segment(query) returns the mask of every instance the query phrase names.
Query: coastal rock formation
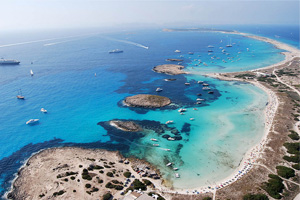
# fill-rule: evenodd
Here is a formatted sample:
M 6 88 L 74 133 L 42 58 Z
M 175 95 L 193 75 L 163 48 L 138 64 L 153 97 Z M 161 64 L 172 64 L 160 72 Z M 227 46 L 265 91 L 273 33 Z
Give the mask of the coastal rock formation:
M 127 106 L 134 107 L 154 108 L 158 108 L 163 107 L 170 104 L 171 102 L 171 100 L 169 98 L 161 96 L 155 95 L 144 94 L 140 94 L 138 95 L 127 97 L 124 101 L 124 102 Z
M 153 72 L 154 71 L 158 73 L 164 73 L 170 75 L 177 75 L 182 74 L 186 74 L 188 73 L 182 70 L 183 68 L 184 70 L 184 66 L 180 65 L 169 64 L 165 64 L 163 65 L 159 65 L 153 68 Z
M 132 121 L 123 121 L 117 120 L 113 120 L 109 122 L 110 125 L 116 127 L 116 128 L 121 130 L 123 131 L 132 132 L 136 132 L 144 130 L 139 126 L 139 125 Z

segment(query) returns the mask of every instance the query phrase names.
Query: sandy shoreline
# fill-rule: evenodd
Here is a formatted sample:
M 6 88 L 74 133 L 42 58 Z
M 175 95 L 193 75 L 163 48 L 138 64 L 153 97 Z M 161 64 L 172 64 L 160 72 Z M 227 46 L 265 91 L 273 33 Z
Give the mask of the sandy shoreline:
M 263 151 L 268 140 L 268 134 L 273 124 L 273 120 L 276 114 L 279 105 L 279 101 L 277 96 L 274 91 L 265 87 L 257 81 L 245 80 L 224 77 L 219 74 L 209 74 L 206 76 L 209 76 L 223 80 L 230 81 L 245 81 L 250 83 L 260 88 L 266 92 L 268 96 L 268 104 L 264 110 L 265 120 L 265 127 L 263 135 L 262 140 L 248 151 L 244 156 L 239 166 L 231 175 L 224 179 L 219 181 L 213 185 L 209 185 L 195 188 L 183 189 L 171 189 L 164 186 L 157 182 L 155 185 L 157 190 L 162 192 L 184 194 L 195 194 L 195 191 L 201 193 L 214 192 L 218 189 L 225 187 L 238 180 L 244 175 L 249 172 L 256 162 L 258 158 L 260 158 Z M 294 58 L 300 56 L 300 50 L 278 41 L 269 38 L 251 35 L 245 33 L 233 32 L 224 32 L 227 34 L 238 34 L 247 37 L 259 40 L 273 44 L 276 48 L 281 49 L 288 51 L 282 53 L 286 56 L 284 60 L 278 63 L 272 65 L 257 69 L 251 71 L 271 68 L 288 63 Z M 21 172 L 28 162 L 35 156 L 46 150 L 42 150 L 36 153 L 35 153 L 28 158 L 19 171 Z M 16 176 L 13 181 L 11 188 L 15 184 L 19 176 Z M 112 122 L 110 125 L 115 126 Z

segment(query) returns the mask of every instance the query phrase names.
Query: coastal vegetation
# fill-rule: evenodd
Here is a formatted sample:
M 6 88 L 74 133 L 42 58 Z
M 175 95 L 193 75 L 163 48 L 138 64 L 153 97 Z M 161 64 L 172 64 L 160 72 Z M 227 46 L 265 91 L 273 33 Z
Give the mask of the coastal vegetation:
M 283 166 L 278 166 L 276 167 L 278 175 L 285 178 L 289 179 L 290 177 L 294 177 L 295 175 L 295 171 L 293 169 Z
M 283 180 L 278 176 L 273 174 L 269 174 L 269 178 L 268 182 L 264 182 L 262 188 L 272 197 L 276 199 L 279 199 L 283 196 L 279 193 L 282 193 L 284 188 Z

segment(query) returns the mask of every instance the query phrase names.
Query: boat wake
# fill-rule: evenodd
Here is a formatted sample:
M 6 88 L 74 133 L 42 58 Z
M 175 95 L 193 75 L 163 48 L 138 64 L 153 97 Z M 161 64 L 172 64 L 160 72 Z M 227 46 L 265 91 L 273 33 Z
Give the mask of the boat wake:
M 50 46 L 58 44 L 65 43 L 78 40 L 80 39 L 71 39 L 73 40 L 68 40 L 57 42 L 44 44 L 43 46 Z
M 134 45 L 138 47 L 145 48 L 143 49 L 148 49 L 150 48 L 146 46 L 141 44 L 130 41 L 117 39 L 109 37 L 103 36 L 102 37 L 102 38 L 113 41 L 121 42 L 124 43 Z
M 56 38 L 44 39 L 31 41 L 23 42 L 8 44 L 0 45 L 0 48 L 7 47 L 23 45 L 28 44 L 43 42 L 49 41 L 62 39 L 73 38 L 86 36 L 95 35 L 99 33 L 93 33 L 91 34 L 87 34 L 71 36 Z M 67 40 L 69 41 L 66 41 L 54 43 L 45 44 L 44 46 L 47 46 L 56 44 L 66 42 L 68 42 L 72 40 Z M 73 40 L 75 40 L 74 38 Z

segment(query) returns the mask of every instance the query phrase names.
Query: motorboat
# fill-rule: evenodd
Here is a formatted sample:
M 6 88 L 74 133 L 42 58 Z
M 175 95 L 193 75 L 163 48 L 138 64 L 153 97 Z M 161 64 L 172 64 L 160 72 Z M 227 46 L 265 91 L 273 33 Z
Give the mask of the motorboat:
M 162 88 L 158 88 L 157 87 L 156 92 L 160 92 L 164 90 Z
M 160 145 L 158 144 L 153 144 L 153 146 L 158 147 Z
M 191 84 L 189 83 L 185 83 L 186 86 L 189 86 Z
M 179 112 L 185 112 L 187 110 L 182 108 L 177 111 Z
M 169 120 L 165 123 L 167 124 L 171 124 L 175 122 L 173 120 Z
M 180 176 L 177 172 L 175 175 L 176 178 L 180 178 Z
M 26 124 L 28 125 L 35 124 L 39 122 L 39 119 L 31 119 L 27 121 Z
M 16 95 L 17 99 L 25 100 L 25 98 L 22 94 L 21 88 L 18 92 L 18 93 L 17 97 Z
M 173 141 L 175 140 L 175 138 L 169 137 L 168 140 Z
M 172 166 L 172 163 L 170 162 L 166 165 L 167 167 Z
M 152 141 L 157 141 L 157 139 L 153 138 L 149 139 Z
M 110 55 L 112 53 L 123 53 L 123 50 L 116 49 L 114 50 L 109 51 Z
M 42 107 L 40 111 L 44 113 L 47 113 L 47 110 L 43 108 Z
M 177 53 L 181 53 L 181 51 L 180 50 L 176 50 L 173 52 Z

